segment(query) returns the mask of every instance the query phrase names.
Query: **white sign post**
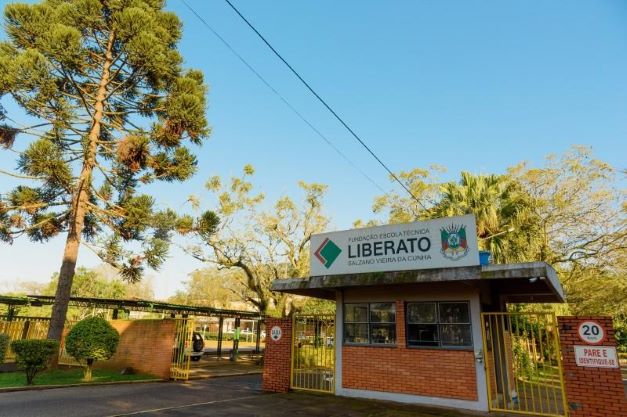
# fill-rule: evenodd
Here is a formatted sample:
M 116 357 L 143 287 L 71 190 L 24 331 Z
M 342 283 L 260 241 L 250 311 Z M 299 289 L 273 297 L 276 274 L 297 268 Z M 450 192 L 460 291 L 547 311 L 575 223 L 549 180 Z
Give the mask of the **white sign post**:
M 334 275 L 362 273 L 473 266 L 479 265 L 479 256 L 476 232 L 476 224 L 474 214 L 419 222 L 357 229 L 313 235 L 311 239 L 310 259 L 312 276 Z

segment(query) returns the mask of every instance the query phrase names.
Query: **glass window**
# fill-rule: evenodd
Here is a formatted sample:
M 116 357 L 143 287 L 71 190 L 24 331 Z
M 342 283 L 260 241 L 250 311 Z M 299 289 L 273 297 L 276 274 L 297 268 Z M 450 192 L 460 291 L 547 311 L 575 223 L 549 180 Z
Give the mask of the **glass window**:
M 368 304 L 345 304 L 345 322 L 355 322 L 368 323 Z
M 380 323 L 395 323 L 395 305 L 392 303 L 375 303 L 369 305 L 370 309 L 370 321 Z
M 472 346 L 471 329 L 470 324 L 447 324 L 443 325 L 440 325 L 441 335 L 441 346 Z
M 468 302 L 422 302 L 418 303 L 408 303 L 406 308 L 407 322 L 407 342 L 408 346 L 455 347 L 472 347 L 472 334 Z
M 369 342 L 368 331 L 368 324 L 349 323 L 345 323 L 345 341 L 348 343 L 357 343 L 366 344 Z
M 438 303 L 439 311 L 439 323 L 464 323 L 466 324 L 470 322 L 469 317 L 468 304 L 464 302 L 442 302 Z
M 408 323 L 407 342 L 409 346 L 439 346 L 438 326 L 434 324 L 420 324 Z
M 396 315 L 394 303 L 376 303 L 364 304 L 344 304 L 344 339 L 345 343 L 364 344 L 395 344 L 396 340 Z
M 408 322 L 417 323 L 436 323 L 436 303 L 409 303 L 407 307 Z

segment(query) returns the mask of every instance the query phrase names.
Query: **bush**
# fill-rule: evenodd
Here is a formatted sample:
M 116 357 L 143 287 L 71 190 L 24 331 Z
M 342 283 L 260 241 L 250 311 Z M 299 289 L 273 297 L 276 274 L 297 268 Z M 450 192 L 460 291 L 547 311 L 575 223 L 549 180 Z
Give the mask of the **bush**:
M 11 347 L 15 354 L 17 367 L 26 372 L 27 385 L 32 385 L 35 375 L 40 371 L 47 368 L 53 356 L 57 355 L 59 347 L 58 342 L 54 340 L 41 340 L 34 339 L 30 340 L 16 340 L 11 343 Z
M 7 349 L 9 344 L 9 340 L 10 340 L 9 336 L 5 334 L 0 334 L 0 364 L 3 363 L 5 358 Z
M 119 334 L 106 320 L 100 317 L 91 317 L 82 320 L 72 327 L 66 338 L 65 347 L 67 352 L 78 361 L 85 364 L 84 377 L 84 381 L 91 381 L 92 373 L 92 365 L 97 360 L 107 360 L 115 353 L 119 340 Z

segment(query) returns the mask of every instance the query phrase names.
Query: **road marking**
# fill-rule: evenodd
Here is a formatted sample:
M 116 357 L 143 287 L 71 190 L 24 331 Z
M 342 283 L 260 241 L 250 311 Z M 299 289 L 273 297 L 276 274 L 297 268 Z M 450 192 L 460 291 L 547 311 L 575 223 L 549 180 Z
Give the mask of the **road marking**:
M 111 415 L 106 417 L 118 417 L 139 415 L 149 413 L 171 410 L 194 407 L 197 406 L 215 404 L 257 398 L 262 395 L 254 395 L 252 396 L 247 396 L 227 399 L 187 404 L 183 405 L 168 407 L 158 408 L 146 410 L 142 410 L 128 413 Z M 265 396 L 277 395 L 275 394 L 265 394 Z

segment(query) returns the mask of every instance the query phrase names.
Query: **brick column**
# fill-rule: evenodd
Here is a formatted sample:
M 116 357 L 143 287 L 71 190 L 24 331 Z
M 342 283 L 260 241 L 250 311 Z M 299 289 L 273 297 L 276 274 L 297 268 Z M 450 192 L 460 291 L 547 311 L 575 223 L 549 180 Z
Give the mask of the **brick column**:
M 616 347 L 616 341 L 611 317 L 558 317 L 561 347 L 564 371 L 564 379 L 567 399 L 571 417 L 627 417 L 627 402 L 624 391 L 620 368 L 583 367 L 576 364 L 574 346 L 583 346 L 596 347 L 586 343 L 579 337 L 578 332 L 579 325 L 585 321 L 592 320 L 598 322 L 604 329 L 607 338 L 598 346 L 611 347 Z
M 402 300 L 396 300 L 396 343 L 398 347 L 402 348 L 406 348 L 406 335 L 405 312 L 405 302 Z
M 271 318 L 265 318 L 266 338 L 264 360 L 263 381 L 262 388 L 267 391 L 276 392 L 288 392 L 290 388 L 291 355 L 292 349 L 292 318 L 279 319 Z M 275 326 L 281 329 L 281 334 L 280 339 L 274 340 L 272 332 Z

